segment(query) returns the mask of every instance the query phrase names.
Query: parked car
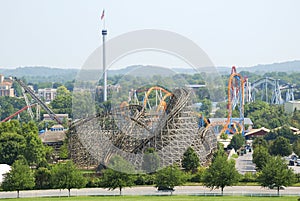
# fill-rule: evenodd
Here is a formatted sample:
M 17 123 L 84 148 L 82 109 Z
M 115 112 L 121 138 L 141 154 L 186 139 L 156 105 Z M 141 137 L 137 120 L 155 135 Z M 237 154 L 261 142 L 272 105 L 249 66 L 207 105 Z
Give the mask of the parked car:
M 169 187 L 163 186 L 158 186 L 158 191 L 170 192 L 174 191 L 174 189 Z
M 300 166 L 300 159 L 297 159 L 296 164 L 298 166 Z
M 274 184 L 269 187 L 271 189 L 277 189 L 277 186 L 276 188 Z M 285 190 L 286 187 L 284 186 L 280 186 L 279 189 L 281 190 Z
M 291 161 L 292 160 L 296 161 L 298 159 L 296 155 L 292 155 L 291 157 Z

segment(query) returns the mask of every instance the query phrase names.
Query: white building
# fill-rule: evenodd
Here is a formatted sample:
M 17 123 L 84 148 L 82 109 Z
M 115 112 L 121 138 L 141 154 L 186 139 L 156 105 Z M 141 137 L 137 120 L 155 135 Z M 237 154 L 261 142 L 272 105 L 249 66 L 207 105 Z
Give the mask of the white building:
M 38 89 L 38 93 L 39 97 L 43 99 L 47 102 L 50 102 L 55 99 L 57 91 L 57 89 L 49 88 L 45 88 L 43 89 Z
M 4 79 L 4 77 L 1 73 L 0 75 L 0 96 L 7 96 L 14 97 L 14 89 L 12 88 L 13 80 L 10 78 L 8 79 Z
M 285 112 L 290 113 L 294 112 L 296 110 L 294 109 L 299 110 L 300 110 L 300 103 L 299 99 L 298 101 L 294 100 L 296 101 L 289 101 L 284 103 L 284 108 Z

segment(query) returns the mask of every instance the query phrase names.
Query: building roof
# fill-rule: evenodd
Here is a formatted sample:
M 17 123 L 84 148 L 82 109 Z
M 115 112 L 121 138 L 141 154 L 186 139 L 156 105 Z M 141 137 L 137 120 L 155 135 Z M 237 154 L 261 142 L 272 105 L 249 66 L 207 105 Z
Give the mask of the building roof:
M 1 85 L 7 85 L 12 86 L 12 82 L 4 81 L 1 83 L 0 84 Z
M 287 103 L 296 104 L 300 104 L 300 101 L 298 100 L 295 100 L 286 102 Z
M 208 119 L 210 123 L 217 123 L 222 122 L 226 123 L 227 122 L 227 118 L 210 118 Z M 247 125 L 253 125 L 253 123 L 250 118 L 244 118 L 244 124 Z
M 298 131 L 293 133 L 296 135 L 299 135 L 300 133 L 300 131 Z
M 62 125 L 58 124 L 54 125 L 50 128 L 58 129 L 56 128 L 64 128 Z
M 254 129 L 253 129 L 246 133 L 245 136 L 247 136 L 255 134 L 262 131 L 266 133 L 269 133 L 270 131 L 271 130 L 264 127 L 260 127 L 262 128 Z
M 289 127 L 292 132 L 294 132 L 294 133 L 299 131 L 299 129 L 291 126 Z M 274 130 L 278 130 L 282 128 L 282 126 L 278 127 L 273 129 Z
M 39 135 L 39 136 L 41 139 L 43 143 L 47 143 L 60 142 L 64 141 L 66 137 L 66 135 L 64 131 L 47 131 Z

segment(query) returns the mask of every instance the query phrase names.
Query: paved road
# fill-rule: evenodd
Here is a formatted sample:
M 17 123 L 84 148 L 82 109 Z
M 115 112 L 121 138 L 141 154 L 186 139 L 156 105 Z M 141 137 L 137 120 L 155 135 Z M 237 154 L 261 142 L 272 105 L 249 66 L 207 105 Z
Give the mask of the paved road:
M 278 191 L 264 188 L 257 186 L 234 186 L 232 187 L 225 187 L 224 194 L 235 195 L 252 195 L 256 194 L 261 195 L 276 195 Z M 202 186 L 183 186 L 181 187 L 176 187 L 173 193 L 175 195 L 186 195 L 221 194 L 219 189 L 211 191 L 209 189 Z M 57 196 L 67 196 L 68 194 L 67 190 L 34 190 L 30 191 L 20 191 L 20 197 L 34 197 Z M 71 189 L 71 195 L 75 196 L 96 195 L 119 195 L 119 190 L 110 191 L 100 188 L 86 188 L 84 189 Z M 153 187 L 134 187 L 132 188 L 125 188 L 123 191 L 123 195 L 158 195 L 171 194 L 168 192 L 159 192 Z M 284 190 L 279 191 L 283 195 L 295 195 L 300 196 L 300 187 L 288 187 Z M 16 192 L 0 192 L 0 198 L 16 198 Z
M 239 156 L 236 160 L 236 169 L 237 169 L 239 173 L 244 174 L 247 172 L 251 172 L 255 173 L 256 172 L 255 167 L 256 167 L 254 163 L 252 162 L 253 156 L 253 151 L 249 153 L 247 149 L 247 153 L 242 156 Z M 288 166 L 293 169 L 295 173 L 300 173 L 300 166 Z
M 239 156 L 236 160 L 236 169 L 237 169 L 239 173 L 244 174 L 247 172 L 251 172 L 254 173 L 256 172 L 255 167 L 256 167 L 254 163 L 252 162 L 253 156 L 252 158 L 253 152 L 249 152 L 247 149 L 247 153 L 242 156 Z
M 293 169 L 295 173 L 300 173 L 300 166 L 288 166 Z

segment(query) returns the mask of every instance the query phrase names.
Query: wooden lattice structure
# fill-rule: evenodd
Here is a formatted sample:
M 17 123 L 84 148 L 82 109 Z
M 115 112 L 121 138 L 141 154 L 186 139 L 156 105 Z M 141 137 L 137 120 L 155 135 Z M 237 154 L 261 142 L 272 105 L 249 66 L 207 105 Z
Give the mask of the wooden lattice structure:
M 114 155 L 119 155 L 135 166 L 137 170 L 141 170 L 144 153 L 147 148 L 154 148 L 160 160 L 161 167 L 176 163 L 180 164 L 183 154 L 188 147 L 192 147 L 199 157 L 202 164 L 206 164 L 211 157 L 214 150 L 217 146 L 217 139 L 212 130 L 202 127 L 199 128 L 199 120 L 191 107 L 192 103 L 191 99 L 192 91 L 188 89 L 181 88 L 173 91 L 173 96 L 167 105 L 166 110 L 153 113 L 147 111 L 143 106 L 135 105 L 131 105 L 115 108 L 108 114 L 95 117 L 78 122 L 72 126 L 69 137 L 70 141 L 69 146 L 72 159 L 79 165 L 107 165 L 110 159 Z

